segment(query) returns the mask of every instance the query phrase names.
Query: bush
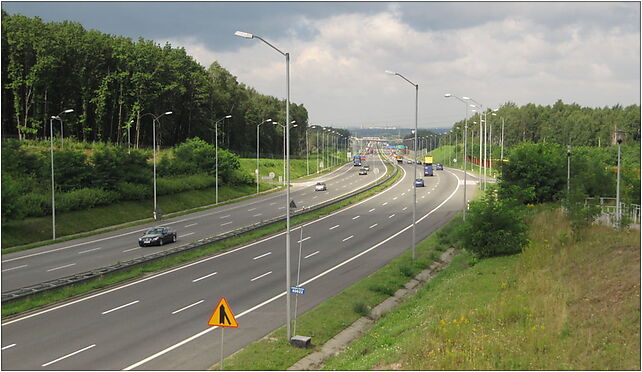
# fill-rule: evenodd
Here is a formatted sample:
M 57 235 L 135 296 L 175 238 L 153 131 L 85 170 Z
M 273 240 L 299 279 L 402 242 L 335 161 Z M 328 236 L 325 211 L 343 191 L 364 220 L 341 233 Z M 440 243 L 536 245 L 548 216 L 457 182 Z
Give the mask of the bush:
M 55 186 L 57 191 L 69 191 L 78 189 L 88 186 L 87 182 L 91 175 L 92 169 L 86 162 L 86 155 L 80 151 L 66 150 L 59 149 L 54 151 L 54 164 Z M 45 166 L 40 173 L 43 180 L 50 180 L 51 164 L 50 158 L 46 157 Z
M 28 193 L 18 197 L 16 201 L 16 205 L 18 206 L 20 215 L 26 217 L 34 217 L 47 215 L 51 213 L 51 199 L 50 194 L 42 193 Z
M 153 190 L 151 185 L 127 182 L 119 182 L 116 186 L 116 190 L 120 195 L 120 200 L 144 200 L 152 197 Z
M 508 157 L 509 161 L 502 165 L 502 174 L 500 182 L 500 193 L 504 199 L 511 198 L 523 203 L 541 203 L 555 200 L 565 191 L 566 181 L 566 150 L 557 144 L 539 143 L 524 143 L 514 147 L 510 152 Z
M 528 242 L 526 233 L 528 227 L 523 223 L 524 207 L 513 200 L 500 200 L 492 192 L 480 202 L 471 203 L 470 212 L 462 229 L 461 234 L 465 248 L 477 257 L 489 257 L 519 253 Z
M 353 304 L 353 311 L 358 314 L 362 316 L 366 317 L 370 316 L 370 310 L 368 306 L 362 301 L 358 301 L 354 303 Z
M 192 175 L 177 177 L 165 177 L 157 179 L 157 191 L 158 195 L 163 195 L 172 194 L 185 191 L 201 189 L 215 185 L 215 178 L 204 174 L 195 174 L 197 175 Z
M 8 173 L 3 173 L 1 179 L 1 187 L 2 213 L 2 222 L 11 219 L 19 219 L 23 217 L 23 211 L 17 202 L 19 197 L 23 194 L 24 191 L 19 182 Z
M 61 212 L 91 208 L 100 205 L 106 205 L 112 203 L 117 200 L 120 196 L 118 192 L 92 188 L 84 188 L 76 190 L 56 196 L 56 211 L 61 211 Z

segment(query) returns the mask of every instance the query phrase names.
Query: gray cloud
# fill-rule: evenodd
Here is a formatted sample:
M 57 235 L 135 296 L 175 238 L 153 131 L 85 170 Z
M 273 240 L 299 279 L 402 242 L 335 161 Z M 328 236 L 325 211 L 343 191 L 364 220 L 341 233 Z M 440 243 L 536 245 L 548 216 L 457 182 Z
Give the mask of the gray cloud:
M 470 96 L 492 108 L 505 102 L 553 104 L 557 99 L 592 106 L 640 103 L 640 2 L 400 2 L 168 2 L 3 2 L 2 7 L 8 12 L 40 17 L 47 21 L 71 20 L 103 32 L 135 38 L 141 37 L 182 47 L 205 67 L 217 60 L 245 83 L 264 93 L 284 97 L 283 60 L 263 44 L 233 37 L 234 31 L 241 30 L 258 34 L 292 54 L 292 97 L 295 102 L 303 102 L 310 113 L 311 121 L 323 124 L 352 124 L 371 123 L 410 126 L 413 122 L 412 91 L 405 83 L 383 73 L 385 69 L 397 70 L 420 84 L 420 127 L 447 126 L 462 116 L 459 106 L 443 99 L 445 92 Z

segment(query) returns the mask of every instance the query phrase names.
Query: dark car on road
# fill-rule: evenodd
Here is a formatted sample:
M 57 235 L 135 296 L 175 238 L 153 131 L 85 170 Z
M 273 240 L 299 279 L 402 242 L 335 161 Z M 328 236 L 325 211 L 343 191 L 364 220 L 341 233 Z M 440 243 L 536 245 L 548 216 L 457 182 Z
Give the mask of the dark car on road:
M 443 165 L 441 164 L 436 164 L 436 170 L 443 170 Z
M 177 238 L 177 233 L 173 230 L 168 227 L 155 227 L 147 230 L 143 236 L 139 238 L 139 246 L 157 245 L 161 245 L 168 243 L 175 242 Z
M 367 175 L 367 170 L 365 168 L 361 168 L 359 171 L 359 175 Z

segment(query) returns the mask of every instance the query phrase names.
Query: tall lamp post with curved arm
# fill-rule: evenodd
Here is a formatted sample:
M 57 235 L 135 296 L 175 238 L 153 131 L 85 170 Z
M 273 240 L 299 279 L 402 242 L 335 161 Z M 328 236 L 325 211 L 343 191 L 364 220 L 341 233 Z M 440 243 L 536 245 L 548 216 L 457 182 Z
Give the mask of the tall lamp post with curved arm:
M 414 176 L 412 180 L 413 197 L 412 232 L 412 259 L 415 260 L 415 254 L 416 236 L 415 232 L 416 228 L 416 188 L 415 181 L 417 178 L 417 168 L 416 164 L 417 158 L 417 135 L 418 131 L 417 127 L 418 123 L 418 91 L 419 87 L 418 83 L 414 83 L 401 74 L 397 72 L 386 70 L 385 72 L 389 74 L 398 76 L 407 82 L 415 87 L 415 118 L 414 141 L 414 163 L 413 161 Z
M 286 189 L 286 250 L 286 302 L 287 340 L 290 341 L 291 337 L 291 308 L 290 285 L 291 281 L 290 262 L 290 206 L 289 170 L 290 168 L 289 159 L 289 125 L 285 126 L 286 148 L 286 182 L 288 186 Z M 286 114 L 285 123 L 290 124 L 289 108 L 290 104 L 290 90 L 289 65 L 290 57 L 289 53 L 280 50 L 259 36 L 249 33 L 236 30 L 235 35 L 241 37 L 249 39 L 258 39 L 272 48 L 285 57 L 286 67 Z
M 154 220 L 158 220 L 157 207 L 157 194 L 156 171 L 156 132 L 155 128 L 159 118 L 165 115 L 170 115 L 174 112 L 169 111 L 157 116 L 151 113 L 146 113 L 140 116 L 142 117 L 147 115 L 152 116 L 153 120 L 152 127 L 153 125 L 153 181 L 154 203 L 154 207 L 153 216 Z
M 464 192 L 463 219 L 464 221 L 466 217 L 467 197 L 466 193 L 467 185 L 467 140 L 468 118 L 468 109 L 469 105 L 466 101 L 469 97 L 459 97 L 449 93 L 447 93 L 443 96 L 447 98 L 453 97 L 464 103 L 465 109 L 465 123 L 464 130 L 465 128 L 464 139 L 464 188 L 463 186 Z
M 260 125 L 267 122 L 271 122 L 273 120 L 271 119 L 266 119 L 257 125 L 257 135 L 256 133 L 257 141 L 257 153 L 256 172 L 257 188 L 256 192 L 258 195 L 259 191 L 259 160 L 260 142 L 259 131 Z
M 67 109 L 55 116 L 50 116 L 50 145 L 51 167 L 51 187 L 52 209 L 52 239 L 55 240 L 56 238 L 55 208 L 55 196 L 54 189 L 55 191 L 54 172 L 53 144 L 53 120 L 59 120 L 61 124 L 61 136 L 62 134 L 62 120 L 61 115 L 73 112 L 73 109 Z

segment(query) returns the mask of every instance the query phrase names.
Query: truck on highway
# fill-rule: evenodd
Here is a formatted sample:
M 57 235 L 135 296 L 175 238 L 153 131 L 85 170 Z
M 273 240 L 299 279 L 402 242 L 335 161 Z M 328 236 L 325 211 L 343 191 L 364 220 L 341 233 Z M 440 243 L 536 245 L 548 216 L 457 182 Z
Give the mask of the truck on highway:
M 396 155 L 395 157 L 398 163 L 403 163 L 403 157 L 400 155 Z
M 424 176 L 433 176 L 433 167 L 432 165 L 433 161 L 433 157 L 431 156 L 425 156 L 424 159 Z
M 353 166 L 361 166 L 361 156 L 359 155 L 355 155 L 353 158 Z

